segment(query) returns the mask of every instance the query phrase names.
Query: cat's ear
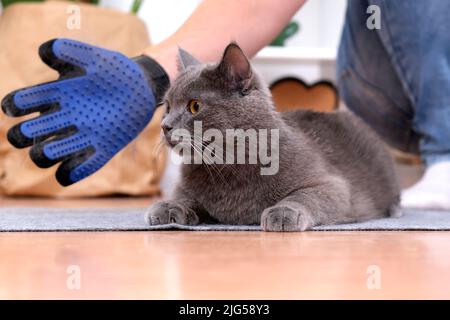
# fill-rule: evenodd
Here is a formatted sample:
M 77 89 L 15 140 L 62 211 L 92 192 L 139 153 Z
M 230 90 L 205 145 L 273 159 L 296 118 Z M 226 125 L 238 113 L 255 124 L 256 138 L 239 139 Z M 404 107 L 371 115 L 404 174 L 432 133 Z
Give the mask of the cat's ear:
M 178 68 L 179 72 L 183 72 L 188 67 L 192 65 L 198 65 L 202 63 L 199 61 L 189 53 L 180 47 L 178 47 Z
M 221 61 L 218 66 L 218 70 L 229 82 L 233 88 L 238 89 L 244 92 L 248 90 L 250 86 L 252 81 L 253 75 L 252 69 L 249 61 L 242 49 L 234 42 L 232 42 L 227 46 L 225 50 Z

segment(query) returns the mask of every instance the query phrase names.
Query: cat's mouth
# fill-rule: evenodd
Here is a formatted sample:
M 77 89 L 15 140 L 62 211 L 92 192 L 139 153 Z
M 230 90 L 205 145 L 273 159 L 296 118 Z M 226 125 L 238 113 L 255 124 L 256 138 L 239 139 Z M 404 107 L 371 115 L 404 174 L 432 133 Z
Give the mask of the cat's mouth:
M 164 141 L 166 145 L 172 149 L 177 146 L 184 147 L 189 147 L 192 146 L 188 143 L 182 140 L 183 141 L 178 141 L 175 139 L 170 138 L 172 137 L 168 137 L 164 135 L 163 137 L 163 141 Z
M 163 140 L 168 147 L 173 148 L 179 143 L 175 141 L 173 141 L 164 136 Z
M 171 137 L 171 135 L 163 131 L 165 130 L 161 130 L 161 134 L 160 134 L 162 142 L 167 146 L 171 148 L 173 148 L 177 143 L 177 142 L 172 140 Z
M 183 135 L 184 131 L 182 135 L 178 134 L 180 133 L 168 131 L 170 132 L 165 132 L 163 131 L 161 136 L 166 145 L 172 149 L 177 146 L 181 148 L 188 148 L 192 147 L 193 142 L 192 141 L 192 137 Z

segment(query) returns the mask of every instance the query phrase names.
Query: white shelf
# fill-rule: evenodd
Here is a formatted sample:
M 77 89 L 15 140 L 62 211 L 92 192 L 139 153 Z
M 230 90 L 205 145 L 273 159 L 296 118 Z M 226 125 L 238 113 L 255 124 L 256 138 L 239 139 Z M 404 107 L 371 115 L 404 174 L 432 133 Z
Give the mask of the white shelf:
M 274 62 L 290 62 L 310 60 L 315 61 L 327 61 L 332 62 L 336 60 L 337 53 L 336 49 L 332 48 L 320 47 L 266 47 L 259 52 L 254 58 L 255 61 Z

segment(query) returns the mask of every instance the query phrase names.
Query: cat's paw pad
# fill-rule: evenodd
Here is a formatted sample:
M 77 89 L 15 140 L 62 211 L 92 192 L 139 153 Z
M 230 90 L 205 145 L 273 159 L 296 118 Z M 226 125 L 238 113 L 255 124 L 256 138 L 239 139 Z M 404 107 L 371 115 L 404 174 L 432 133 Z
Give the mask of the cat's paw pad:
M 180 204 L 175 202 L 170 202 L 165 201 L 161 202 L 158 202 L 150 206 L 145 216 L 146 222 L 150 225 L 157 225 L 174 223 L 178 224 L 189 225 L 195 225 L 199 223 L 198 218 L 196 214 L 189 209 Z
M 287 204 L 281 204 L 268 208 L 263 211 L 261 218 L 261 226 L 264 231 L 302 231 L 306 230 L 312 226 L 310 215 L 306 212 L 304 208 L 300 206 L 295 204 L 291 205 Z

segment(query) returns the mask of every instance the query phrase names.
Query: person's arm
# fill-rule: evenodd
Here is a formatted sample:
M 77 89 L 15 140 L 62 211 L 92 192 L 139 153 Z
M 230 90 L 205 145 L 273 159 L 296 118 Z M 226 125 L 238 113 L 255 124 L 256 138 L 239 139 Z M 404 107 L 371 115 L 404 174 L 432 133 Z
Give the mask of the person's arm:
M 233 40 L 237 42 L 250 57 L 254 55 L 262 48 L 272 41 L 289 22 L 292 17 L 299 9 L 306 0 L 204 0 L 196 9 L 180 29 L 167 39 L 159 44 L 146 49 L 143 53 L 152 57 L 161 64 L 172 80 L 177 73 L 176 58 L 178 47 L 182 47 L 203 62 L 210 62 L 219 60 L 221 54 L 228 43 Z

